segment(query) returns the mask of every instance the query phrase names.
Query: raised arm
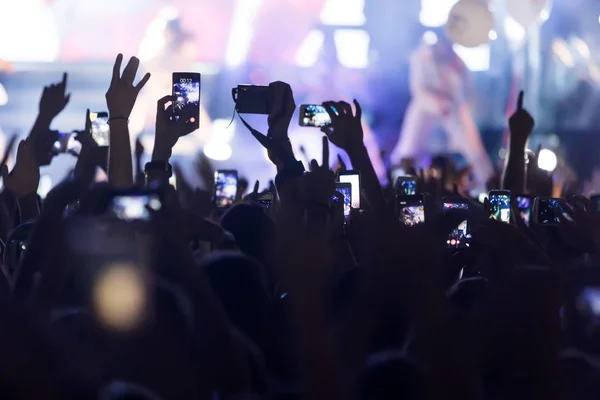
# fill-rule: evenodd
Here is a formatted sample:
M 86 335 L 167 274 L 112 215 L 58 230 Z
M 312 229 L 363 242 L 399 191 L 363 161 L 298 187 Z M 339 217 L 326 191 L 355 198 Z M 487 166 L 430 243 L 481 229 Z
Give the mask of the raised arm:
M 133 187 L 133 176 L 132 157 L 128 125 L 130 115 L 140 91 L 150 78 L 150 73 L 146 74 L 137 85 L 133 85 L 139 65 L 139 59 L 132 57 L 121 74 L 120 72 L 123 55 L 119 53 L 114 65 L 111 83 L 106 95 L 107 106 L 109 111 L 110 135 L 109 164 L 108 170 L 109 182 L 114 186 L 120 188 Z
M 383 192 L 363 141 L 363 131 L 361 122 L 362 110 L 358 101 L 354 100 L 356 111 L 354 114 L 351 106 L 347 103 L 343 102 L 327 102 L 323 104 L 329 113 L 332 120 L 332 125 L 322 129 L 332 143 L 345 150 L 349 155 L 353 168 L 360 171 L 364 190 L 364 194 L 371 208 L 375 210 L 385 210 L 385 201 Z
M 518 99 L 517 110 L 509 120 L 510 138 L 506 164 L 503 176 L 503 188 L 516 194 L 525 192 L 525 153 L 529 137 L 533 130 L 535 125 L 534 119 L 523 107 L 523 103 L 524 93 L 521 91 Z
M 147 184 L 158 181 L 161 186 L 165 186 L 169 184 L 169 179 L 172 174 L 172 168 L 168 162 L 172 154 L 172 150 L 179 138 L 199 129 L 199 120 L 192 124 L 187 123 L 184 119 L 176 120 L 172 118 L 173 112 L 173 108 L 172 101 L 175 99 L 170 94 L 158 100 L 157 104 L 156 127 L 155 139 L 151 162 L 147 164 L 145 170 L 147 178 Z M 172 104 L 167 106 L 168 102 Z

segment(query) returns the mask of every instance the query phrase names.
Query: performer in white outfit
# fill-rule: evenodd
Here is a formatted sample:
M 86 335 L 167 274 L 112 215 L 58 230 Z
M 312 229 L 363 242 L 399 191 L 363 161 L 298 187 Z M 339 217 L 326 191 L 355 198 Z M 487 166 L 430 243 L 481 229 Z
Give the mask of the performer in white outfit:
M 178 11 L 169 6 L 162 10 L 148 28 L 145 37 L 140 46 L 139 57 L 144 69 L 151 72 L 152 76 L 144 89 L 140 93 L 132 114 L 130 128 L 133 140 L 144 131 L 153 132 L 156 118 L 156 101 L 165 95 L 172 93 L 172 73 L 194 71 L 195 48 L 191 37 L 182 28 Z M 179 139 L 173 150 L 174 155 L 190 156 L 195 154 L 211 139 L 212 122 L 202 103 L 200 109 L 200 128 L 194 132 Z M 142 135 L 141 139 L 144 147 L 151 149 L 153 145 L 153 135 Z
M 444 35 L 440 35 L 437 43 L 431 45 L 424 43 L 412 54 L 410 62 L 410 87 L 412 94 L 412 100 L 407 109 L 399 142 L 391 154 L 391 164 L 399 165 L 402 159 L 410 158 L 418 160 L 431 155 L 429 143 L 431 134 L 435 128 L 442 126 L 446 132 L 450 149 L 463 155 L 468 163 L 472 166 L 478 184 L 483 185 L 493 174 L 493 166 L 483 144 L 467 100 L 468 71 L 465 65 L 452 48 L 452 44 Z

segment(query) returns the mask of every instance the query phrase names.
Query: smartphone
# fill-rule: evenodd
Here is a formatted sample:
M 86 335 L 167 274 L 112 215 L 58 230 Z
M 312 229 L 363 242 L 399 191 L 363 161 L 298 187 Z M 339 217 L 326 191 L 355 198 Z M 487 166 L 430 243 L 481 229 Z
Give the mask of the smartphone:
M 53 145 L 53 149 L 56 154 L 64 153 L 79 154 L 81 150 L 81 143 L 75 139 L 78 132 L 74 131 L 69 133 L 58 133 L 58 138 Z
M 105 215 L 116 218 L 123 221 L 148 221 L 151 219 L 150 208 L 157 211 L 161 209 L 162 203 L 158 194 L 156 193 L 147 193 L 141 192 L 137 193 L 131 192 L 133 193 L 115 193 L 109 200 Z
M 236 170 L 217 170 L 214 175 L 215 181 L 215 203 L 218 208 L 225 208 L 231 206 L 235 199 L 237 193 L 238 179 L 238 175 Z
M 580 302 L 584 304 L 582 308 L 589 310 L 594 316 L 600 316 L 600 288 L 594 287 L 587 287 L 582 290 L 580 297 Z
M 499 221 L 506 223 L 510 223 L 511 201 L 511 192 L 506 190 L 494 190 L 489 192 L 490 214 L 490 218 Z
M 534 202 L 534 207 L 536 218 L 536 223 L 543 225 L 560 225 L 560 220 L 556 213 L 560 212 L 568 219 L 570 219 L 563 209 L 564 199 L 558 198 L 552 198 L 543 197 L 539 198 L 536 198 Z
M 351 211 L 352 205 L 352 196 L 353 188 L 350 183 L 339 183 L 339 181 L 336 185 L 336 191 L 343 195 L 344 209 L 344 216 L 346 221 L 349 219 Z M 334 195 L 332 201 L 337 202 L 338 198 Z
M 338 180 L 341 183 L 350 183 L 352 186 L 352 199 L 351 204 L 353 209 L 360 209 L 360 199 L 361 195 L 360 180 L 360 175 L 359 171 L 343 171 L 339 173 Z
M 109 146 L 109 132 L 110 130 L 108 121 L 109 117 L 107 112 L 90 112 L 91 134 L 96 143 L 100 146 Z
M 422 195 L 396 195 L 396 202 L 397 214 L 400 222 L 405 226 L 411 227 L 425 222 L 424 199 Z
M 330 116 L 324 106 L 318 105 L 309 105 L 305 104 L 300 106 L 299 111 L 299 125 L 303 127 L 318 127 L 318 128 L 330 126 L 332 122 Z
M 256 114 L 261 114 L 268 115 L 272 111 L 274 100 L 274 94 L 272 88 L 268 86 L 242 85 L 238 85 L 237 88 L 232 89 L 232 93 L 236 107 L 237 113 Z
M 592 212 L 596 213 L 600 213 L 600 195 L 594 195 L 590 197 L 591 202 Z
M 530 225 L 531 216 L 532 200 L 531 196 L 523 195 L 516 196 L 516 201 L 517 207 L 519 211 L 520 216 L 526 226 Z
M 395 182 L 395 187 L 397 195 L 409 196 L 416 195 L 417 186 L 416 182 L 416 178 L 413 176 L 398 176 Z
M 199 122 L 200 104 L 200 94 L 201 76 L 199 73 L 183 72 L 174 72 L 172 76 L 172 94 L 175 99 L 173 105 L 173 120 L 178 121 L 182 120 L 187 124 L 194 124 Z
M 258 196 L 257 203 L 261 205 L 268 210 L 271 206 L 273 201 L 273 194 L 270 192 L 264 192 Z
M 459 226 L 450 233 L 447 240 L 447 248 L 468 248 L 469 244 L 468 239 L 470 239 L 470 235 L 468 233 L 468 224 L 466 219 L 458 225 Z M 443 205 L 443 212 L 445 213 L 454 210 L 463 210 L 464 212 L 468 212 L 469 206 L 469 200 L 464 198 L 455 197 L 447 197 L 442 199 Z

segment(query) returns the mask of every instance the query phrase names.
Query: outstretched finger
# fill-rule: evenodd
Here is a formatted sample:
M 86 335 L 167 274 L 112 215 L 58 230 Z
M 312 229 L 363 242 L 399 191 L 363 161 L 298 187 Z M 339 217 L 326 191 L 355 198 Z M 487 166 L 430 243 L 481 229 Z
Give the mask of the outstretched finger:
M 151 74 L 150 73 L 146 73 L 145 75 L 140 81 L 136 86 L 135 84 L 135 90 L 136 88 L 137 92 L 141 91 L 141 90 L 146 84 L 149 80 L 151 76 Z
M 87 134 L 91 134 L 91 130 L 92 124 L 90 117 L 90 112 L 89 107 L 86 111 L 85 129 L 85 133 Z
M 124 70 L 122 75 L 122 79 L 126 82 L 133 85 L 133 82 L 135 78 L 137 71 L 139 67 L 139 59 L 136 57 L 131 57 Z
M 343 114 L 350 115 L 350 116 L 353 115 L 352 110 L 352 109 L 349 103 L 343 101 L 336 103 L 336 107 L 342 115 Z
M 520 91 L 518 98 L 517 105 L 517 110 L 521 110 L 523 109 L 524 95 L 524 91 Z
M 260 183 L 259 180 L 256 180 L 253 190 L 253 195 L 258 195 L 259 187 Z
M 120 71 L 123 58 L 123 55 L 119 53 L 116 58 L 115 63 L 113 67 L 113 71 L 112 80 L 111 84 L 114 84 L 119 80 L 120 76 Z
M 322 167 L 325 168 L 329 169 L 329 142 L 327 137 L 323 135 L 322 142 L 322 147 L 323 145 L 322 153 Z
M 359 103 L 355 98 L 353 101 L 356 110 L 355 113 L 355 118 L 359 120 L 363 119 L 362 118 L 362 109 Z
M 319 168 L 318 162 L 314 159 L 310 161 L 310 170 L 313 172 L 318 170 Z
M 60 84 L 60 85 L 64 91 L 65 87 L 66 89 L 67 81 L 67 72 L 64 72 L 63 75 L 62 80 Z
M 167 103 L 174 100 L 172 95 L 168 95 L 161 98 L 157 101 L 157 114 L 159 115 L 163 113 L 164 113 L 166 106 Z

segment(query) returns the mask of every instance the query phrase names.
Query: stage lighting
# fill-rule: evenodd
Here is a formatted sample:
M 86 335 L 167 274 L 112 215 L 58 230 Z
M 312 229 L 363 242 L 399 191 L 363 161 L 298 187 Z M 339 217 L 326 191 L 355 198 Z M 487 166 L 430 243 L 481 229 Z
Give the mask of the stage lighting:
M 316 64 L 317 61 L 324 42 L 324 35 L 322 31 L 318 30 L 311 30 L 308 35 L 304 40 L 297 52 L 295 58 L 297 64 L 301 67 L 310 67 Z
M 546 149 L 542 149 L 539 154 L 538 161 L 538 167 L 543 170 L 550 172 L 552 172 L 556 169 L 558 162 L 557 156 L 553 151 Z
M 496 40 L 497 40 L 498 36 L 496 31 L 495 30 L 491 30 L 489 33 L 489 39 L 493 41 Z
M 526 35 L 526 29 L 520 24 L 511 17 L 505 17 L 504 27 L 505 33 L 510 42 L 519 43 L 523 41 Z
M 262 0 L 238 0 L 236 4 L 231 26 L 232 26 L 229 36 L 225 59 L 227 65 L 231 67 L 236 67 L 245 63 L 249 52 L 254 35 L 254 24 L 262 4 Z
M 552 45 L 552 49 L 554 54 L 563 64 L 569 68 L 574 68 L 575 64 L 574 58 L 568 45 L 564 40 L 560 39 L 555 39 Z
M 343 29 L 334 31 L 334 40 L 337 51 L 338 60 L 343 67 L 350 68 L 367 68 L 369 65 L 369 52 L 370 36 L 366 31 L 362 30 Z
M 431 46 L 435 45 L 438 41 L 438 37 L 436 33 L 432 31 L 426 31 L 423 36 L 423 40 L 426 44 Z
M 571 39 L 572 44 L 581 56 L 582 57 L 587 60 L 590 58 L 591 53 L 589 45 L 582 39 L 576 36 Z
M 365 24 L 366 20 L 364 13 L 364 6 L 365 0 L 328 0 L 325 5 L 320 15 L 320 19 L 323 25 L 348 26 L 362 26 Z
M 112 330 L 128 331 L 137 327 L 144 320 L 148 299 L 148 293 L 143 269 L 138 266 L 126 264 L 115 264 L 105 268 L 98 276 L 94 285 L 93 294 L 94 310 L 100 322 Z
M 440 27 L 446 24 L 450 11 L 459 0 L 421 0 L 421 10 L 419 16 L 421 24 L 426 27 L 435 28 Z
M 470 71 L 477 72 L 488 71 L 490 67 L 490 49 L 489 45 L 485 44 L 474 48 L 467 48 L 463 46 L 458 45 L 454 45 L 453 47 L 455 51 L 465 64 Z
M 220 161 L 225 161 L 231 158 L 232 154 L 232 150 L 230 146 L 226 143 L 222 141 L 216 140 L 208 143 L 204 148 L 204 154 L 209 158 L 213 160 Z
M 45 175 L 41 175 L 38 187 L 37 194 L 43 199 L 45 199 L 47 195 L 53 187 L 53 183 L 52 179 L 50 175 L 44 174 Z

